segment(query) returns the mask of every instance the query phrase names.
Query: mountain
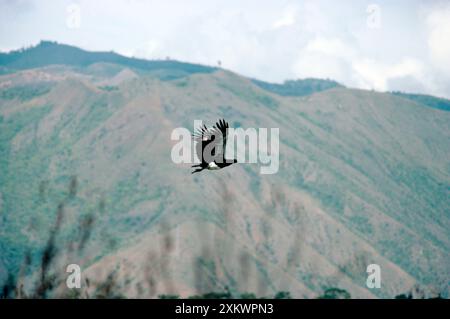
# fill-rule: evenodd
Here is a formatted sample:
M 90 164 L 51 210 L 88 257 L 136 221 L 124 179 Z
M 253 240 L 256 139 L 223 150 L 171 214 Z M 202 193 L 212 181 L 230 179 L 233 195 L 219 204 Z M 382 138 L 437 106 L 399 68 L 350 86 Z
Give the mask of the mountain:
M 200 73 L 208 73 L 213 72 L 215 68 L 200 65 L 169 60 L 152 61 L 134 58 L 125 57 L 113 52 L 90 52 L 71 46 L 49 41 L 41 41 L 37 46 L 7 53 L 0 53 L 0 65 L 6 69 L 15 70 L 21 70 L 41 67 L 58 64 L 74 66 L 83 68 L 96 63 L 112 63 L 130 68 L 134 68 L 149 71 L 166 71 L 162 76 L 167 79 L 176 78 L 191 74 Z
M 249 79 L 229 71 L 171 61 L 147 61 L 124 58 L 112 53 L 92 53 L 53 43 L 42 43 L 37 47 L 1 56 L 1 67 L 10 70 L 0 77 L 0 283 L 11 275 L 29 291 L 42 272 L 65 278 L 67 264 L 81 265 L 83 282 L 81 297 L 98 296 L 101 289 L 127 297 L 154 297 L 170 294 L 186 296 L 227 290 L 234 295 L 253 293 L 258 296 L 271 296 L 280 291 L 289 291 L 293 297 L 313 298 L 332 286 L 347 291 L 355 298 L 391 298 L 419 286 L 429 295 L 437 292 L 448 298 L 450 205 L 448 200 L 450 180 L 450 113 L 392 94 L 352 89 L 339 86 L 304 96 L 274 93 Z M 209 125 L 219 118 L 226 118 L 233 127 L 280 128 L 280 170 L 274 175 L 260 175 L 260 164 L 236 164 L 220 171 L 191 175 L 190 164 L 173 164 L 171 132 L 178 127 L 193 129 L 193 120 L 202 119 Z M 366 288 L 368 264 L 378 264 L 381 268 L 381 289 Z M 60 284 L 61 295 L 70 293 Z

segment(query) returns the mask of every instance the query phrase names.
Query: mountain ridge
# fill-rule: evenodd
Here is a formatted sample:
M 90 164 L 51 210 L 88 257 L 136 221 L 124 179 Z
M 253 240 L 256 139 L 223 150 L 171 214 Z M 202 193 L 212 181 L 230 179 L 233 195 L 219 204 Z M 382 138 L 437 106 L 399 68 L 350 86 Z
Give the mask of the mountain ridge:
M 57 64 L 84 67 L 98 63 L 112 63 L 156 74 L 161 80 L 171 80 L 181 78 L 191 74 L 200 73 L 208 73 L 216 71 L 222 68 L 171 60 L 150 60 L 126 57 L 111 51 L 96 52 L 83 50 L 74 46 L 43 40 L 38 45 L 4 53 L 0 53 L 0 74 L 6 74 L 15 71 Z M 343 87 L 343 85 L 333 80 L 312 78 L 307 79 L 287 80 L 282 83 L 272 83 L 255 79 L 251 79 L 255 84 L 268 91 L 283 96 L 303 96 L 337 87 Z M 418 94 L 395 91 L 390 93 L 409 99 L 426 106 L 443 110 L 450 111 L 450 100 L 423 94 Z

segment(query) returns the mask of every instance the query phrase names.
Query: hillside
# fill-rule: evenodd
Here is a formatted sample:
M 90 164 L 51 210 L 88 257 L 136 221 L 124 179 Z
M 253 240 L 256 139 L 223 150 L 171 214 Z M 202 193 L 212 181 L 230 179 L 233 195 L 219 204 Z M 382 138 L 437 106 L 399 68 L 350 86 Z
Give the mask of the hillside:
M 274 83 L 270 83 L 258 80 L 253 80 L 253 84 L 254 83 L 265 90 L 283 96 L 305 96 L 310 94 L 327 90 L 334 88 L 343 87 L 342 85 L 335 81 L 331 80 L 326 80 L 310 78 L 309 79 L 295 80 L 288 80 L 281 84 Z
M 129 297 L 156 297 L 162 294 L 178 294 L 184 296 L 228 289 L 235 294 L 250 292 L 260 296 L 274 295 L 277 291 L 289 291 L 295 297 L 312 298 L 331 286 L 344 289 L 357 298 L 392 297 L 410 290 L 415 284 L 448 297 L 450 205 L 448 200 L 450 180 L 450 113 L 390 94 L 336 87 L 305 96 L 285 96 L 265 90 L 249 79 L 227 71 L 194 66 L 187 71 L 182 63 L 166 64 L 142 69 L 110 58 L 72 63 L 52 63 L 28 62 L 26 52 L 21 58 L 1 57 L 1 66 L 15 71 L 0 76 L 0 282 L 11 272 L 19 273 L 26 251 L 30 252 L 29 276 L 39 269 L 45 249 L 50 243 L 58 253 L 52 265 L 53 272 L 63 276 L 68 263 L 79 263 L 91 284 L 87 291 L 113 274 L 116 293 Z M 190 165 L 176 165 L 170 160 L 172 130 L 177 127 L 192 128 L 194 119 L 202 119 L 210 124 L 223 116 L 235 127 L 280 127 L 280 171 L 273 175 L 259 175 L 259 164 L 234 165 L 222 171 L 191 175 Z M 380 264 L 382 271 L 382 289 L 366 289 L 366 266 L 371 263 Z M 169 73 L 183 76 L 160 77 Z

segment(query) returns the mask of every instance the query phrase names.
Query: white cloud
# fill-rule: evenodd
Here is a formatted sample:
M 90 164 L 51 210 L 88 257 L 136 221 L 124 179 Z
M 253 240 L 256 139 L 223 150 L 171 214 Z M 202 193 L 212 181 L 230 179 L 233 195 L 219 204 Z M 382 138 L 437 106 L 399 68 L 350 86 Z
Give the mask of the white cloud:
M 352 65 L 353 70 L 360 80 L 359 87 L 384 91 L 389 90 L 388 83 L 391 79 L 410 77 L 417 79 L 421 79 L 423 72 L 423 65 L 419 60 L 405 56 L 400 62 L 393 64 L 387 64 L 369 59 L 364 58 L 360 60 L 356 60 Z
M 338 58 L 344 58 L 348 59 L 354 57 L 355 53 L 353 49 L 342 41 L 341 39 L 337 38 L 329 38 L 317 37 L 309 42 L 305 48 L 305 50 L 314 53 L 324 54 L 330 56 Z
M 450 6 L 444 8 L 438 8 L 434 10 L 428 15 L 427 20 L 428 32 L 429 30 L 428 46 L 430 51 L 431 61 L 434 65 L 436 67 L 450 74 Z
M 291 26 L 291 25 L 295 24 L 296 20 L 297 8 L 295 7 L 287 7 L 284 12 L 282 17 L 277 20 L 273 23 L 273 28 L 275 29 L 283 27 Z
M 424 65 L 420 60 L 412 57 L 405 56 L 400 61 L 393 63 L 389 63 L 372 58 L 368 58 L 354 46 L 349 45 L 339 38 L 331 38 L 317 37 L 310 41 L 301 49 L 297 60 L 294 64 L 294 69 L 297 76 L 302 77 L 308 77 L 331 78 L 348 85 L 366 89 L 373 89 L 383 91 L 390 90 L 389 84 L 392 79 L 409 77 L 421 82 L 424 78 Z
M 160 41 L 159 41 L 155 39 L 151 39 L 146 42 L 141 46 L 133 50 L 129 50 L 126 52 L 132 53 L 129 55 L 140 58 L 153 59 L 160 58 L 164 57 L 162 55 L 164 51 L 163 46 Z
M 300 54 L 293 66 L 295 74 L 299 77 L 306 77 L 329 78 L 335 79 L 340 81 L 347 82 L 346 74 L 349 72 L 349 63 L 355 55 L 354 50 L 348 46 L 341 40 L 338 38 L 330 38 L 316 37 L 299 50 Z

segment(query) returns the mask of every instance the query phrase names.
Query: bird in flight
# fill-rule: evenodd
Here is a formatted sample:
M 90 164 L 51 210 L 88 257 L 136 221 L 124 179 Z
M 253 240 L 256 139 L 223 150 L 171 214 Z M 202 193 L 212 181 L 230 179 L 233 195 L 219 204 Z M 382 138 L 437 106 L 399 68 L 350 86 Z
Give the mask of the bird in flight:
M 236 158 L 231 160 L 225 158 L 225 154 L 229 124 L 223 119 L 217 122 L 215 126 L 208 128 L 204 125 L 193 134 L 194 141 L 196 141 L 196 152 L 198 157 L 201 162 L 200 164 L 194 165 L 191 167 L 199 167 L 191 173 L 196 173 L 205 169 L 212 170 L 218 170 L 237 162 Z

